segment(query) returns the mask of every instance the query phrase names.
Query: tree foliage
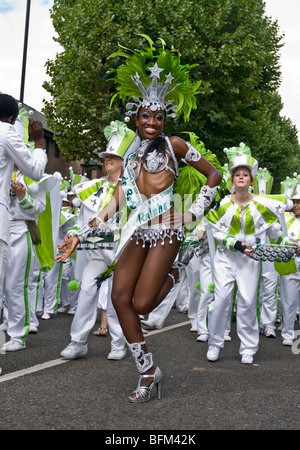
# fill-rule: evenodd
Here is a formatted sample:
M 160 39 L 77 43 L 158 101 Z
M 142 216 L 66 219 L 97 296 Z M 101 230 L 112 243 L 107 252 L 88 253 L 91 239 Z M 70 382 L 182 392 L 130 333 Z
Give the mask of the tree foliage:
M 151 0 L 142 3 L 138 0 L 55 0 L 51 13 L 54 27 L 63 50 L 54 60 L 47 62 L 47 72 L 52 80 L 43 84 L 52 97 L 51 101 L 46 101 L 44 110 L 49 124 L 66 159 L 91 159 L 95 148 L 106 146 L 102 130 L 112 119 L 122 119 L 122 105 L 109 106 L 114 87 L 112 82 L 107 81 L 107 71 L 119 62 L 115 59 L 106 60 L 108 56 L 119 49 L 118 44 L 131 48 L 143 46 L 143 41 L 137 34 L 148 34 L 154 42 L 161 37 L 168 45 L 180 50 L 182 64 L 199 64 L 193 72 L 195 80 L 201 80 L 200 93 L 197 99 L 197 110 L 192 113 L 189 123 L 168 123 L 166 129 L 168 134 L 178 134 L 186 131 L 193 132 L 225 163 L 223 148 L 235 145 L 242 141 L 249 145 L 260 165 L 269 169 L 279 186 L 280 181 L 296 169 L 300 151 L 296 130 L 290 120 L 280 116 L 282 103 L 277 91 L 281 81 L 279 58 L 282 37 L 277 23 L 266 17 L 264 0 Z M 288 152 L 291 156 L 288 167 L 284 166 L 283 158 Z

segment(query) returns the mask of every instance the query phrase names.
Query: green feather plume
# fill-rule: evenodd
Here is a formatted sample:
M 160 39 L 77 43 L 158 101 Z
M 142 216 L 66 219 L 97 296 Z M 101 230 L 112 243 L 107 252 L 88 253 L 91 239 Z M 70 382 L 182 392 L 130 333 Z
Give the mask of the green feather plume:
M 142 49 L 136 49 L 132 50 L 119 45 L 123 50 L 112 54 L 108 58 L 119 58 L 121 62 L 117 69 L 111 69 L 107 72 L 114 76 L 110 79 L 116 83 L 116 93 L 112 96 L 111 105 L 118 98 L 126 103 L 133 97 L 141 98 L 141 92 L 132 79 L 135 74 L 139 74 L 142 84 L 146 89 L 151 83 L 150 72 L 147 68 L 153 66 L 156 62 L 160 68 L 165 70 L 161 74 L 160 82 L 163 84 L 167 75 L 171 72 L 173 79 L 169 89 L 171 89 L 179 84 L 176 88 L 165 97 L 165 101 L 173 100 L 173 104 L 177 106 L 176 113 L 177 115 L 176 120 L 183 115 L 184 121 L 188 121 L 191 111 L 197 108 L 196 96 L 199 92 L 199 88 L 201 81 L 191 84 L 189 76 L 192 69 L 198 66 L 198 64 L 188 64 L 182 65 L 180 62 L 180 52 L 172 47 L 171 50 L 165 48 L 166 44 L 164 40 L 159 39 L 159 45 L 155 45 L 149 36 L 140 33 L 140 36 L 148 42 L 149 46 Z
M 207 179 L 206 176 L 199 172 L 194 167 L 187 165 L 179 168 L 179 173 L 180 172 L 174 186 L 174 193 L 179 194 L 182 202 L 181 206 L 179 201 L 177 196 L 175 196 L 175 210 L 184 212 L 188 211 L 191 205 L 195 200 L 200 191 L 201 187 L 205 185 Z M 224 170 L 215 154 L 213 154 L 210 150 L 206 149 L 204 144 L 195 133 L 187 132 L 189 136 L 189 143 L 222 174 Z M 225 182 L 221 182 L 216 194 L 216 198 L 215 201 L 219 201 L 226 193 L 226 186 Z
M 96 284 L 98 289 L 99 289 L 102 283 L 111 276 L 113 275 L 115 267 L 115 261 L 113 261 L 107 268 L 107 269 L 103 271 L 100 275 L 95 278 Z

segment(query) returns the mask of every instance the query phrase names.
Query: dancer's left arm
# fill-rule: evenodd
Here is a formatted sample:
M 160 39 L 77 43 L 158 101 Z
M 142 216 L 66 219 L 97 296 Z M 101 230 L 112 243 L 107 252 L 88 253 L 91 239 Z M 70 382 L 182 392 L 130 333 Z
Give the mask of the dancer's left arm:
M 204 216 L 204 211 L 212 202 L 215 196 L 216 190 L 221 181 L 222 177 L 218 170 L 193 147 L 180 138 L 175 136 L 170 138 L 171 143 L 175 154 L 178 160 L 184 159 L 187 163 L 193 167 L 207 178 L 206 183 L 202 188 L 194 203 L 190 207 L 189 211 L 182 213 L 177 213 L 175 212 L 167 217 L 163 221 L 165 224 L 170 225 L 175 228 L 189 223 L 196 219 L 200 219 Z

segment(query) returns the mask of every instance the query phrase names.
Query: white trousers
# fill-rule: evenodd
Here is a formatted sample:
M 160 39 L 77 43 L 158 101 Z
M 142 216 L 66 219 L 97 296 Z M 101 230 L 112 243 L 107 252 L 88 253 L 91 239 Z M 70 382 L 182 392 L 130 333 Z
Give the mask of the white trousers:
M 44 313 L 55 314 L 57 310 L 59 302 L 60 296 L 62 275 L 63 267 L 63 263 L 54 262 L 53 266 L 49 272 L 40 271 L 39 284 L 37 296 L 38 296 L 36 311 L 44 311 Z
M 288 275 L 281 276 L 281 301 L 282 323 L 282 329 L 281 334 L 283 339 L 294 339 L 294 331 L 296 314 L 300 311 L 300 272 L 296 272 Z
M 36 315 L 36 284 L 37 278 L 36 276 L 38 272 L 37 270 L 33 269 L 32 276 L 32 280 L 29 289 L 30 303 L 29 301 L 30 310 L 29 315 L 30 313 L 30 330 L 28 331 L 32 331 L 33 329 L 37 330 L 39 325 L 39 322 Z M 35 250 L 34 250 L 32 255 L 33 257 L 33 267 L 35 267 L 35 261 L 37 260 L 37 256 Z
M 211 261 L 209 253 L 201 258 L 199 268 L 200 290 L 200 299 L 197 312 L 197 331 L 199 335 L 208 335 L 207 320 L 207 316 L 208 306 L 213 302 L 214 298 L 214 293 L 209 291 L 208 286 L 213 283 L 212 277 L 211 266 Z
M 176 300 L 183 283 L 185 283 L 186 278 L 184 272 L 180 273 L 181 280 L 175 285 L 174 289 L 170 290 L 167 295 L 160 304 L 149 313 L 147 321 L 154 323 L 157 327 L 162 328 L 166 319 L 170 312 Z
M 0 319 L 1 317 L 3 305 L 3 298 L 4 286 L 7 268 L 8 262 L 8 244 L 2 240 L 0 238 Z
M 115 255 L 115 248 L 111 250 L 101 249 L 89 250 L 86 257 L 85 264 L 82 275 L 82 279 L 76 312 L 73 319 L 71 327 L 71 340 L 77 342 L 86 343 L 88 336 L 96 321 L 99 294 L 95 280 L 95 278 L 107 268 L 113 260 Z M 124 349 L 125 341 L 122 330 L 119 324 L 116 313 L 110 300 L 107 303 L 107 313 L 108 329 L 113 341 L 112 348 L 120 350 Z M 111 290 L 110 284 L 109 299 Z
M 186 272 L 187 280 L 189 285 L 190 295 L 188 309 L 188 317 L 190 322 L 193 329 L 197 330 L 197 310 L 198 312 L 200 294 L 198 289 L 196 285 L 199 281 L 199 273 L 200 259 L 194 256 L 189 262 L 185 270 Z
M 174 298 L 174 292 L 176 288 L 176 299 L 174 299 L 176 307 L 178 311 L 184 313 L 188 311 L 190 299 L 190 289 L 189 284 L 187 278 L 185 268 L 184 270 L 180 270 L 179 276 L 179 280 L 176 285 L 175 289 L 169 293 L 166 297 L 166 300 L 168 296 L 169 298 L 169 294 L 173 293 L 172 298 Z
M 271 271 L 262 272 L 261 276 L 260 285 L 259 297 L 260 309 L 260 327 L 263 331 L 267 327 L 275 328 L 275 322 L 277 314 L 277 288 L 279 276 L 278 272 L 275 269 Z
M 236 280 L 238 291 L 238 296 L 236 320 L 237 326 L 237 333 L 240 340 L 240 354 L 248 354 L 252 355 L 256 353 L 258 349 L 259 339 L 259 334 L 256 305 L 257 297 L 257 292 L 260 270 L 260 263 L 239 252 L 221 251 L 217 249 L 214 261 L 215 287 L 215 300 L 208 313 L 209 345 L 214 345 L 220 348 L 224 347 L 224 334 L 229 310 L 232 304 L 232 297 Z
M 75 271 L 76 265 L 76 260 L 72 258 L 69 258 L 63 263 L 61 280 L 60 297 L 60 302 L 63 307 L 70 305 L 72 307 L 76 306 L 78 298 L 79 292 L 79 287 L 77 290 L 73 291 L 69 289 L 69 282 L 76 279 Z
M 24 345 L 30 329 L 30 310 L 34 307 L 29 304 L 34 301 L 30 291 L 33 281 L 34 257 L 33 249 L 31 239 L 26 225 L 24 221 L 16 221 L 11 223 L 10 228 L 9 257 L 5 285 L 5 301 L 7 308 L 7 315 L 8 327 L 7 332 L 10 338 Z
M 123 350 L 126 346 L 125 336 L 119 322 L 117 314 L 112 302 L 111 297 L 111 293 L 113 282 L 113 276 L 112 276 L 103 282 L 107 285 L 107 300 L 106 304 L 107 310 L 107 317 L 108 329 L 111 339 L 111 351 Z

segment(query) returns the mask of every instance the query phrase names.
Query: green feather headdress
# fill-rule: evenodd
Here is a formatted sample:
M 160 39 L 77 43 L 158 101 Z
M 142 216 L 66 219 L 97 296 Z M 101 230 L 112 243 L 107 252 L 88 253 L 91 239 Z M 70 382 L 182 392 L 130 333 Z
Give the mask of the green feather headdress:
M 180 64 L 180 54 L 177 50 L 173 48 L 169 50 L 165 48 L 166 43 L 160 38 L 160 46 L 156 46 L 149 36 L 140 33 L 140 36 L 147 40 L 149 46 L 142 49 L 136 49 L 132 50 L 119 45 L 124 50 L 112 54 L 109 58 L 122 58 L 122 62 L 117 69 L 112 69 L 108 71 L 114 76 L 109 80 L 113 80 L 116 84 L 116 91 L 111 100 L 111 106 L 117 97 L 126 103 L 126 107 L 129 111 L 125 115 L 130 116 L 137 113 L 139 107 L 149 107 L 153 110 L 162 109 L 166 111 L 168 117 L 178 118 L 183 115 L 184 121 L 188 121 L 192 109 L 197 109 L 196 98 L 201 81 L 191 84 L 190 79 L 190 71 L 199 64 L 185 65 Z

